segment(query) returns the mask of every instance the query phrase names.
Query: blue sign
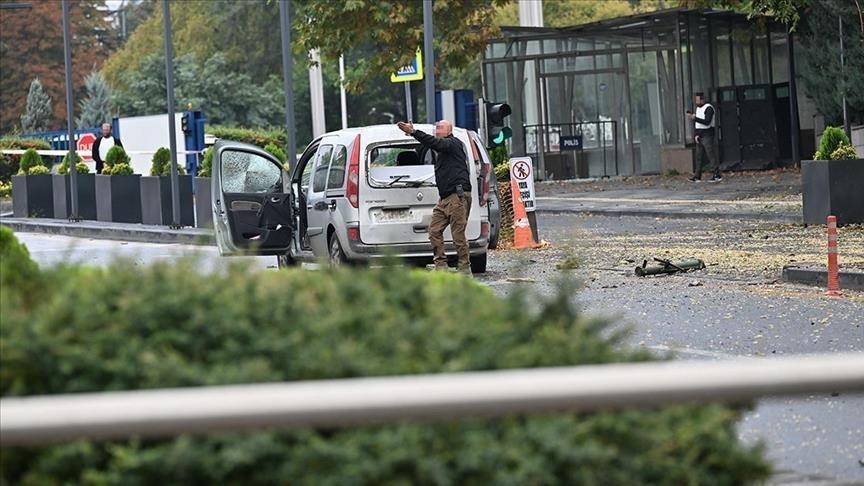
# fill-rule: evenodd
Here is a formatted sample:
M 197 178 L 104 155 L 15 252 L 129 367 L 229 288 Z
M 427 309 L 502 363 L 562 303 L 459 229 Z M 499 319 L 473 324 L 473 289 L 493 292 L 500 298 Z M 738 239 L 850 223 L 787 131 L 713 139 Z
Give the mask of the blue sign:
M 416 52 L 414 60 L 407 66 L 403 66 L 395 73 L 391 73 L 391 82 L 395 83 L 402 82 L 418 81 L 423 79 L 423 72 L 422 55 L 419 47 Z
M 559 151 L 577 150 L 583 150 L 583 144 L 582 135 L 574 135 L 572 136 L 560 136 L 559 141 Z

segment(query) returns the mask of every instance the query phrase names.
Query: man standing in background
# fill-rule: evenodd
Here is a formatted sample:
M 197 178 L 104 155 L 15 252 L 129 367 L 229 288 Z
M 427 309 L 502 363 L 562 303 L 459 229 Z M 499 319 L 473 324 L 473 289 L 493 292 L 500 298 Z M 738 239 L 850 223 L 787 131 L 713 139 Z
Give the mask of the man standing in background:
M 713 171 L 712 183 L 722 181 L 718 154 L 717 150 L 715 128 L 716 124 L 715 111 L 712 105 L 706 102 L 703 92 L 695 92 L 696 113 L 688 111 L 687 115 L 689 119 L 694 121 L 695 127 L 695 140 L 697 144 L 697 155 L 696 172 L 689 180 L 693 182 L 700 182 L 704 163 L 706 158 L 708 161 L 708 168 Z
M 92 157 L 96 164 L 95 167 L 96 174 L 101 174 L 104 166 L 104 161 L 110 148 L 116 145 L 122 147 L 120 139 L 112 135 L 112 125 L 109 123 L 103 123 L 101 127 L 102 136 L 97 138 L 93 144 L 92 149 Z

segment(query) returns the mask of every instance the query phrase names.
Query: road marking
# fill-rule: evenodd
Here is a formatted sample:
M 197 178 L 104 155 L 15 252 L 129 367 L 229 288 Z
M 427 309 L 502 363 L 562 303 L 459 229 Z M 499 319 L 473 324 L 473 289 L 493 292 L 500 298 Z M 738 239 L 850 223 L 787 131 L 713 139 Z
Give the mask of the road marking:
M 664 345 L 646 345 L 645 348 L 659 351 L 670 352 L 676 354 L 686 354 L 717 359 L 757 359 L 752 356 L 738 355 L 714 351 L 703 350 L 685 347 L 676 347 Z
M 737 204 L 766 206 L 764 205 L 790 205 L 788 206 L 800 205 L 802 201 L 781 201 L 749 200 L 721 200 L 699 199 L 656 199 L 634 198 L 611 198 L 589 197 L 559 197 L 546 196 L 542 197 L 536 197 L 538 201 L 590 202 L 632 203 L 689 204 L 710 204 L 714 205 L 721 204 L 733 205 Z

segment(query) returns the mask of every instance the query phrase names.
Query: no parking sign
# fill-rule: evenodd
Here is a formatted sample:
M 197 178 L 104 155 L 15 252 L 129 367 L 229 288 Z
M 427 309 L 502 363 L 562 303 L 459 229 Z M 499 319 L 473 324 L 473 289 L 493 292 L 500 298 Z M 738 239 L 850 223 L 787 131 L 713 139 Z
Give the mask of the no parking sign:
M 516 182 L 520 192 L 521 197 L 527 212 L 531 212 L 535 211 L 535 194 L 532 159 L 529 157 L 518 157 L 516 158 L 511 158 L 509 163 L 511 179 Z

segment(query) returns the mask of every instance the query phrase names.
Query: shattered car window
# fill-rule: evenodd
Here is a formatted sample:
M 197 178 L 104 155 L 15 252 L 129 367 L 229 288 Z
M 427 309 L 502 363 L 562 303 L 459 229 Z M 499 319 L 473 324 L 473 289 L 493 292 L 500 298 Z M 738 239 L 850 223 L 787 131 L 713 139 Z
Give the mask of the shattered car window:
M 273 191 L 281 180 L 281 169 L 268 159 L 253 153 L 233 150 L 224 150 L 221 156 L 221 175 L 223 192 L 230 193 L 261 193 Z

